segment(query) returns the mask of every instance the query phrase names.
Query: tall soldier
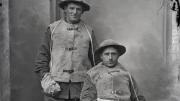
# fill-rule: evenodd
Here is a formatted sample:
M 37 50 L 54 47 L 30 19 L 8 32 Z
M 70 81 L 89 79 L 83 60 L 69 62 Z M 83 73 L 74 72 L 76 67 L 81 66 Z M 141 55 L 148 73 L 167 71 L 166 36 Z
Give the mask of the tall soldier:
M 95 65 L 94 56 L 94 50 L 96 46 L 96 41 L 93 32 L 92 28 L 86 24 L 81 20 L 81 15 L 85 12 L 90 10 L 90 6 L 87 4 L 85 0 L 64 0 L 60 2 L 59 6 L 63 9 L 64 13 L 64 17 L 59 20 L 54 22 L 55 23 L 50 24 L 43 38 L 37 58 L 35 66 L 35 72 L 40 75 L 41 79 L 41 85 L 45 94 L 45 101 L 79 101 L 82 84 L 83 81 L 81 77 L 82 73 L 80 72 L 85 72 Z

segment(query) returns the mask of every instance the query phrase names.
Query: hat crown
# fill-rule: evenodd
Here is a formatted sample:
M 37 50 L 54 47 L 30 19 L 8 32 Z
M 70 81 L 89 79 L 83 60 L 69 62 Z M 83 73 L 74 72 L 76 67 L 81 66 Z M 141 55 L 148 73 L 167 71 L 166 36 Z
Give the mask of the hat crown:
M 65 1 L 73 1 L 82 2 L 86 2 L 86 0 L 61 0 L 62 2 Z
M 104 41 L 100 44 L 100 48 L 101 47 L 112 45 L 119 45 L 117 42 L 111 39 L 109 39 Z
M 84 9 L 84 11 L 89 11 L 90 10 L 90 6 L 88 2 L 85 0 L 61 0 L 60 4 L 59 5 L 60 7 L 64 9 L 65 5 L 67 5 L 69 3 L 73 2 L 76 3 L 74 2 L 81 4 Z

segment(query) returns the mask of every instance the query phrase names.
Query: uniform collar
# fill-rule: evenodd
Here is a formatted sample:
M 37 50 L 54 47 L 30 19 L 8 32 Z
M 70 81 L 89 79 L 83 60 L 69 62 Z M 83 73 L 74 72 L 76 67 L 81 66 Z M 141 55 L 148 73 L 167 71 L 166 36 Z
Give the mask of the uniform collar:
M 104 68 L 106 68 L 110 70 L 113 69 L 120 69 L 126 71 L 128 70 L 126 69 L 122 66 L 123 65 L 118 62 L 117 64 L 115 64 L 117 65 L 112 68 L 110 68 L 102 64 L 104 63 L 100 62 L 98 65 Z
M 79 31 L 83 24 L 83 22 L 81 21 L 78 23 L 75 24 L 67 23 L 63 18 L 62 23 L 66 26 L 67 30 L 72 31 L 70 30 L 75 30 Z
M 82 25 L 82 20 L 79 21 L 79 23 L 76 23 L 74 24 L 66 22 L 64 19 L 61 21 L 64 21 L 62 22 L 68 26 L 78 26 Z

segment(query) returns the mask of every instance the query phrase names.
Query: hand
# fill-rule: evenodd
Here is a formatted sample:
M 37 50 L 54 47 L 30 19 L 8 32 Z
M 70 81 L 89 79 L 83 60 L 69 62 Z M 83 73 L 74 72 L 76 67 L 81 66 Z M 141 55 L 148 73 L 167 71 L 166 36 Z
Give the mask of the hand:
M 46 73 L 41 81 L 41 85 L 43 89 L 43 91 L 47 94 L 49 94 L 53 96 L 59 92 L 60 91 L 61 91 L 60 85 L 55 81 L 54 81 L 49 73 L 47 73 L 47 75 Z
M 50 89 L 50 91 L 49 91 L 52 96 L 54 96 L 58 94 L 61 90 L 61 89 L 58 83 L 54 82 L 56 83 L 54 83 L 49 87 Z
M 141 96 L 138 96 L 139 101 L 146 101 L 144 97 L 145 96 L 139 95 Z

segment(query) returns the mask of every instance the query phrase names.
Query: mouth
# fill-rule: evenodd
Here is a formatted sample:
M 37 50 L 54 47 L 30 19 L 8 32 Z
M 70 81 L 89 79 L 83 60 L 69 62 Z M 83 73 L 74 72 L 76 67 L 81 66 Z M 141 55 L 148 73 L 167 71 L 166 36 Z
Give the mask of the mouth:
M 78 17 L 75 15 L 71 15 L 71 17 Z
M 70 17 L 75 20 L 78 20 L 78 17 L 74 16 Z
M 115 63 L 112 62 L 107 63 L 111 65 Z

